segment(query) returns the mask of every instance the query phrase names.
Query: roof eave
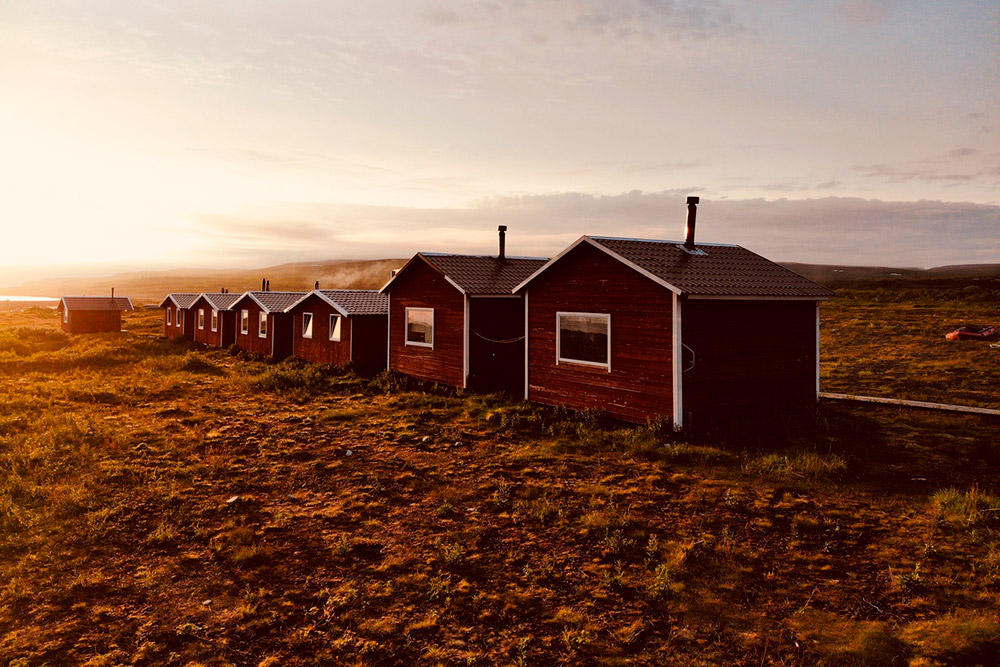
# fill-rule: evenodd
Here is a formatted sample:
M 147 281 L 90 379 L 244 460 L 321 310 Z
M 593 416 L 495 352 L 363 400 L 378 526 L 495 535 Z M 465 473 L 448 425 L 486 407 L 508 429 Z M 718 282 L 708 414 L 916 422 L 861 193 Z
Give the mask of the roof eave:
M 394 281 L 406 271 L 418 258 L 435 271 L 439 273 L 446 281 L 458 290 L 461 294 L 465 295 L 469 293 L 457 283 L 453 279 L 443 272 L 425 257 L 423 253 L 417 253 L 401 268 L 390 279 L 378 292 L 384 293 Z
M 319 290 L 313 290 L 305 295 L 289 306 L 283 312 L 288 313 L 312 296 L 316 296 L 333 307 L 338 313 L 345 317 L 349 317 L 351 315 L 342 306 L 328 297 Z
M 512 290 L 515 293 L 521 290 L 564 256 L 581 244 L 585 242 L 614 259 L 620 262 L 668 290 L 679 295 L 683 294 L 681 289 L 658 277 L 596 241 L 592 237 L 584 235 L 549 261 Z

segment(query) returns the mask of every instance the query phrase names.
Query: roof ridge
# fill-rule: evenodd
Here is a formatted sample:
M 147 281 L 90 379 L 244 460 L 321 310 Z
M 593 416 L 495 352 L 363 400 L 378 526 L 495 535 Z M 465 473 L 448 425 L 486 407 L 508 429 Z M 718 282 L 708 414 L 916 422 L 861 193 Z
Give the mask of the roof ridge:
M 475 258 L 498 259 L 512 259 L 531 260 L 548 261 L 549 258 L 533 256 L 524 256 L 506 255 L 502 258 L 494 254 L 472 254 L 454 253 L 432 252 L 419 252 L 420 255 L 431 257 L 456 257 Z
M 596 235 L 585 235 L 589 238 L 599 240 L 633 241 L 637 242 L 654 243 L 668 245 L 684 245 L 684 241 L 678 241 L 662 239 L 650 239 L 630 237 L 620 237 Z M 695 246 L 723 247 L 742 248 L 739 244 L 710 243 L 698 242 Z

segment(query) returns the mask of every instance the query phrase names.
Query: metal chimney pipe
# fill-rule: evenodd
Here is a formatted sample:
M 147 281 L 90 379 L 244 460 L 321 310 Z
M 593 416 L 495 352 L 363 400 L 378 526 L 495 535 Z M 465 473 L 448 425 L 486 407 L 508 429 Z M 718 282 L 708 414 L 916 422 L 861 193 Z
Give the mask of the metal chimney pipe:
M 266 279 L 264 278 L 262 278 L 261 287 L 261 291 L 266 291 Z
M 687 249 L 691 250 L 695 249 L 695 232 L 697 208 L 700 198 L 696 196 L 689 196 L 686 201 L 687 205 L 687 217 L 685 229 L 685 240 L 684 245 Z
M 111 289 L 111 298 L 114 299 L 114 295 L 115 289 L 113 286 Z
M 319 282 L 317 279 L 314 284 L 314 288 L 315 290 L 319 290 Z
M 505 259 L 505 235 L 507 228 L 506 224 L 498 226 L 499 238 L 499 251 L 498 255 L 499 259 Z

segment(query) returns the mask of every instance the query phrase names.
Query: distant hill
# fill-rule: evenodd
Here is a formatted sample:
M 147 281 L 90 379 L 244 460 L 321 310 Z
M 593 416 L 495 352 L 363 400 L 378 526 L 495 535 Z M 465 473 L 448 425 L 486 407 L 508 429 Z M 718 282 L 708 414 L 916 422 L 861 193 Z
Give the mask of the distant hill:
M 928 269 L 914 268 L 853 266 L 845 265 L 823 265 L 783 262 L 782 266 L 822 284 L 873 282 L 900 280 L 1000 280 L 1000 264 L 978 264 L 945 266 Z
M 250 270 L 181 269 L 162 271 L 120 273 L 106 277 L 52 279 L 34 280 L 14 287 L 0 288 L 0 294 L 49 296 L 110 294 L 112 286 L 119 295 L 129 296 L 137 302 L 159 302 L 167 293 L 218 291 L 222 286 L 233 292 L 260 289 L 262 277 L 268 279 L 272 290 L 307 291 L 318 281 L 323 289 L 378 289 L 388 281 L 392 269 L 401 268 L 407 259 L 377 259 L 373 260 L 332 260 L 290 263 Z M 938 267 L 930 269 L 782 263 L 787 268 L 822 284 L 836 286 L 891 281 L 1000 280 L 1000 264 L 959 265 Z
M 374 260 L 330 260 L 315 262 L 289 263 L 253 270 L 226 270 L 180 269 L 168 271 L 132 272 L 97 278 L 75 278 L 34 280 L 14 287 L 0 289 L 0 294 L 45 296 L 110 294 L 112 287 L 118 295 L 127 296 L 138 302 L 158 302 L 169 292 L 215 292 L 224 287 L 234 293 L 261 288 L 261 279 L 269 279 L 271 291 L 309 291 L 318 280 L 322 289 L 379 289 L 389 280 L 392 269 L 401 268 L 407 259 L 378 259 Z

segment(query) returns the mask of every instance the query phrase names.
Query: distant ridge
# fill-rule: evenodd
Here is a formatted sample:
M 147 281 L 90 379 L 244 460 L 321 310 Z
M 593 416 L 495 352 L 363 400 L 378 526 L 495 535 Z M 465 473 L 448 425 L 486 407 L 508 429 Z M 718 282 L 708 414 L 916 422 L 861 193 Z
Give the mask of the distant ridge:
M 0 294 L 11 295 L 31 294 L 48 296 L 109 294 L 113 286 L 119 295 L 125 295 L 141 302 L 158 301 L 169 292 L 214 292 L 224 287 L 233 292 L 259 289 L 262 277 L 271 280 L 271 290 L 303 291 L 312 289 L 317 280 L 323 289 L 378 289 L 389 280 L 391 270 L 402 267 L 407 259 L 377 259 L 373 260 L 329 260 L 289 263 L 249 270 L 178 269 L 167 271 L 129 272 L 104 277 L 33 280 L 16 286 L 0 288 Z M 1000 264 L 977 264 L 944 266 L 931 269 L 812 264 L 781 262 L 782 266 L 821 284 L 833 286 L 848 283 L 923 280 L 1000 280 Z
M 878 267 L 839 265 L 824 265 L 784 262 L 781 265 L 814 281 L 825 285 L 848 282 L 865 282 L 903 280 L 1000 280 L 1000 264 L 983 264 L 953 265 L 924 269 L 920 268 Z
M 272 291 L 309 291 L 318 280 L 322 289 L 377 289 L 389 281 L 391 270 L 403 266 L 405 259 L 377 259 L 373 260 L 331 260 L 289 263 L 249 270 L 178 269 L 167 271 L 133 272 L 116 274 L 105 277 L 46 279 L 30 281 L 14 287 L 0 288 L 0 294 L 34 294 L 52 296 L 67 295 L 98 295 L 109 294 L 113 286 L 117 294 L 129 296 L 135 301 L 158 301 L 169 292 L 215 292 L 224 287 L 231 292 L 237 293 L 260 288 L 262 278 L 269 279 Z

